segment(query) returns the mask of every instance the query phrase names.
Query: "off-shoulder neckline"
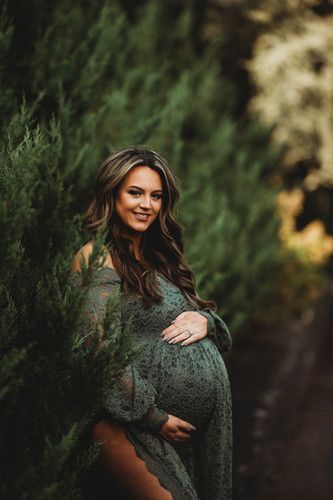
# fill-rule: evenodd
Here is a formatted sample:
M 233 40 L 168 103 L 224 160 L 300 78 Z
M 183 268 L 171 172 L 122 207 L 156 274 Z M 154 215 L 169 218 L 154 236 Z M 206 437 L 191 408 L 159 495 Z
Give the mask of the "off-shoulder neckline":
M 104 267 L 96 269 L 95 272 L 99 272 L 107 270 L 107 271 L 115 273 L 119 278 L 120 276 L 117 271 L 113 268 L 106 266 L 104 266 Z M 72 274 L 82 274 L 82 271 L 78 270 L 76 271 L 72 271 Z
M 104 267 L 96 269 L 95 273 L 96 272 L 102 272 L 106 271 L 116 275 L 120 280 L 121 278 L 119 274 L 115 269 L 108 266 L 104 266 Z M 159 277 L 165 278 L 163 279 L 166 280 L 170 283 L 174 285 L 174 284 L 169 280 L 162 274 L 157 271 L 156 272 Z M 79 270 L 77 271 L 72 272 L 72 274 L 81 274 L 83 273 Z
M 97 271 L 103 271 L 108 270 L 106 271 L 112 272 L 118 276 L 119 278 L 120 276 L 116 270 L 115 269 L 108 266 L 104 266 L 104 267 L 97 269 Z
M 103 267 L 96 270 L 99 271 L 105 271 L 105 270 L 115 274 L 120 278 L 120 276 L 118 272 L 113 268 L 106 266 Z M 168 279 L 163 275 L 157 271 L 156 270 L 157 275 L 162 277 L 163 278 Z

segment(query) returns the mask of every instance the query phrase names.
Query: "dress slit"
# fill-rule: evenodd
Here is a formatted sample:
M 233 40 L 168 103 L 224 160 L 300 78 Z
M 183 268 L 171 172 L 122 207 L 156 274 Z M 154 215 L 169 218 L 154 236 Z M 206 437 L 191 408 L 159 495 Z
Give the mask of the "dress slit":
M 101 442 L 100 466 L 104 473 L 117 488 L 119 496 L 119 500 L 173 500 L 173 496 L 160 481 L 159 477 L 150 470 L 145 461 L 138 451 L 135 445 L 126 432 L 126 427 L 119 422 L 107 420 L 103 420 L 96 424 L 92 434 L 92 441 L 96 441 Z

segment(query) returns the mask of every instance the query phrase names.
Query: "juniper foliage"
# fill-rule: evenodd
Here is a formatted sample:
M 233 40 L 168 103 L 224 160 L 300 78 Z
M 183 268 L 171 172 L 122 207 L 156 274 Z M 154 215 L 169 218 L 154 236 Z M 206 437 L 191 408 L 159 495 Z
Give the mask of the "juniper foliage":
M 113 325 L 117 301 L 110 302 L 104 325 L 110 346 L 92 358 L 93 349 L 85 349 L 80 334 L 82 306 L 93 277 L 104 235 L 100 236 L 88 269 L 83 270 L 85 284 L 78 293 L 67 280 L 72 256 L 89 237 L 81 228 L 79 214 L 90 197 L 97 164 L 108 154 L 132 144 L 143 144 L 157 150 L 169 160 L 180 182 L 182 201 L 178 216 L 185 227 L 186 257 L 196 273 L 200 295 L 215 298 L 221 307 L 221 312 L 234 332 L 240 331 L 260 306 L 274 276 L 279 245 L 274 200 L 276 189 L 270 181 L 280 153 L 269 145 L 270 131 L 262 129 L 256 121 L 236 122 L 234 110 L 238 100 L 232 83 L 225 79 L 217 62 L 218 43 L 203 48 L 193 36 L 198 21 L 193 3 L 180 3 L 178 9 L 157 0 L 150 0 L 133 9 L 114 0 L 40 2 L 35 0 L 28 4 L 13 0 L 1 15 L 0 62 L 3 73 L 0 96 L 1 115 L 0 184 L 1 189 L 0 228 L 3 243 L 0 247 L 1 305 L 1 443 L 7 458 L 2 474 L 0 492 L 2 498 L 29 499 L 80 499 L 80 481 L 96 457 L 97 450 L 82 445 L 82 437 L 90 420 L 100 406 L 104 391 L 135 353 L 131 343 L 130 324 L 123 336 Z

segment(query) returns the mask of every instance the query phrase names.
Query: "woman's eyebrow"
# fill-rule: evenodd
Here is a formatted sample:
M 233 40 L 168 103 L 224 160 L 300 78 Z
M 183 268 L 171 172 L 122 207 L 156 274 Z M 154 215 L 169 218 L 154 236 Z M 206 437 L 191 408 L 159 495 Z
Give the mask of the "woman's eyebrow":
M 145 190 L 140 187 L 135 185 L 130 185 L 132 186 L 128 186 L 128 188 L 136 188 L 142 191 L 143 191 Z M 156 189 L 151 192 L 161 191 L 162 193 L 162 189 Z

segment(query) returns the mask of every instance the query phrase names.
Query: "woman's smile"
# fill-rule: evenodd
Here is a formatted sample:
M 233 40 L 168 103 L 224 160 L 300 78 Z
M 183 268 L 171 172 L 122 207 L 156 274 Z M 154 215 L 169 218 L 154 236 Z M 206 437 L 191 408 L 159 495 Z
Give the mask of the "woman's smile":
M 137 219 L 143 221 L 148 221 L 150 215 L 148 214 L 137 212 L 133 212 Z

